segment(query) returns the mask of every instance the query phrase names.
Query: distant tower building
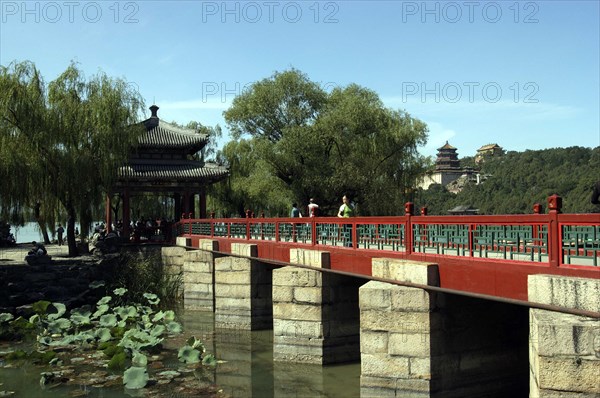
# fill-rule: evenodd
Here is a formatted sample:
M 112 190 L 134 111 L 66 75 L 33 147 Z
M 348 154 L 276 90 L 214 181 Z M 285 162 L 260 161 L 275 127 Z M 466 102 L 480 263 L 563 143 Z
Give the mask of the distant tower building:
M 447 172 L 458 171 L 460 170 L 460 162 L 458 158 L 457 149 L 451 145 L 446 140 L 446 144 L 440 148 L 438 148 L 438 152 L 436 162 L 436 166 L 435 168 L 436 172 L 440 172 L 447 171 Z
M 475 157 L 475 163 L 477 164 L 481 163 L 484 159 L 485 156 L 491 156 L 502 155 L 504 152 L 503 148 L 499 146 L 500 145 L 493 143 L 495 144 L 488 144 L 483 146 L 477 150 L 477 153 Z
M 458 157 L 457 149 L 451 145 L 446 140 L 446 144 L 440 148 L 439 147 L 436 161 L 435 170 L 431 173 L 424 176 L 418 186 L 424 189 L 428 189 L 431 184 L 440 184 L 445 186 L 451 182 L 456 180 L 464 174 L 465 174 L 465 170 L 461 169 Z

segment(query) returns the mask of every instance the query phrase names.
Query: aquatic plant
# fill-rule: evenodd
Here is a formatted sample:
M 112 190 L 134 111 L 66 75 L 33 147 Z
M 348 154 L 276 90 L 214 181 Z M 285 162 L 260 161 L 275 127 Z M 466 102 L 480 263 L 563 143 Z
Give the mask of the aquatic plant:
M 17 325 L 25 330 L 35 331 L 38 347 L 37 354 L 16 351 L 10 355 L 12 359 L 29 359 L 47 363 L 55 359 L 54 347 L 61 347 L 61 352 L 68 348 L 85 350 L 94 349 L 101 350 L 108 361 L 108 370 L 123 370 L 123 385 L 128 389 L 137 389 L 145 387 L 149 379 L 147 353 L 151 354 L 160 351 L 165 337 L 181 333 L 183 329 L 172 310 L 163 311 L 156 308 L 161 301 L 155 293 L 145 293 L 141 296 L 147 301 L 143 304 L 123 300 L 128 291 L 124 288 L 113 289 L 113 295 L 100 298 L 94 307 L 85 306 L 67 311 L 65 304 L 40 301 L 32 305 L 35 314 L 27 320 L 20 318 L 16 319 L 10 314 L 0 314 L 0 330 L 13 328 Z M 217 363 L 211 355 L 203 355 L 205 351 L 203 343 L 192 336 L 178 352 L 179 360 L 186 364 L 198 364 L 213 365 Z M 56 382 L 56 377 L 47 372 L 42 374 L 40 384 L 44 386 Z M 103 286 L 95 282 L 92 286 Z

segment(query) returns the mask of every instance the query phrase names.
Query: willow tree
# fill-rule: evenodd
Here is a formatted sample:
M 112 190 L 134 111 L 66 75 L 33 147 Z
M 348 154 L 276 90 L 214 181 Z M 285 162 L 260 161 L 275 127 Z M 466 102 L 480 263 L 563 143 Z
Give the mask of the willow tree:
M 90 222 L 91 208 L 98 206 L 116 178 L 116 170 L 126 159 L 130 149 L 136 143 L 142 127 L 133 128 L 144 105 L 140 97 L 123 79 L 115 79 L 101 73 L 87 79 L 73 63 L 56 79 L 47 85 L 32 62 L 13 63 L 0 69 L 0 177 L 12 179 L 10 183 L 2 185 L 0 196 L 3 206 L 9 205 L 41 203 L 41 211 L 48 213 L 56 212 L 56 204 L 60 203 L 68 214 L 67 233 L 69 255 L 77 255 L 74 230 L 75 221 L 78 215 L 82 222 L 82 233 L 86 223 Z
M 276 74 L 251 86 L 241 95 L 235 98 L 230 108 L 223 114 L 236 139 L 245 136 L 253 137 L 248 142 L 253 148 L 245 153 L 258 153 L 258 157 L 269 165 L 271 174 L 288 189 L 290 197 L 304 207 L 312 196 L 317 199 L 323 214 L 334 215 L 344 193 L 351 195 L 360 205 L 361 215 L 390 215 L 403 213 L 403 204 L 422 169 L 423 158 L 417 153 L 417 147 L 426 143 L 427 127 L 424 123 L 403 111 L 390 109 L 384 106 L 376 92 L 354 84 L 337 88 L 328 94 L 299 71 L 292 70 Z M 236 168 L 231 165 L 231 180 L 236 178 Z M 247 193 L 259 192 L 250 186 L 244 188 Z M 225 161 L 234 155 L 223 150 Z M 256 185 L 268 179 L 263 177 Z

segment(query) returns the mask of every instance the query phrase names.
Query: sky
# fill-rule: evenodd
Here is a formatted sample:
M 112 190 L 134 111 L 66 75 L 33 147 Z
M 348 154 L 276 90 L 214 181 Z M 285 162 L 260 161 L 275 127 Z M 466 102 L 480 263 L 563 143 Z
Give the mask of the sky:
M 327 90 L 355 83 L 375 91 L 387 107 L 404 110 L 429 126 L 428 142 L 418 152 L 430 157 L 447 141 L 458 149 L 459 156 L 473 156 L 479 147 L 493 142 L 510 151 L 576 146 L 600 147 L 600 10 L 598 1 L 178 1 L 0 1 L 0 65 L 7 66 L 14 61 L 33 61 L 47 82 L 53 80 L 73 61 L 89 76 L 101 72 L 126 80 L 140 92 L 148 107 L 155 102 L 160 119 L 184 124 L 193 120 L 209 126 L 220 125 L 225 133 L 219 144 L 229 141 L 228 130 L 222 115 L 235 96 L 257 81 L 271 77 L 273 73 L 296 68 Z

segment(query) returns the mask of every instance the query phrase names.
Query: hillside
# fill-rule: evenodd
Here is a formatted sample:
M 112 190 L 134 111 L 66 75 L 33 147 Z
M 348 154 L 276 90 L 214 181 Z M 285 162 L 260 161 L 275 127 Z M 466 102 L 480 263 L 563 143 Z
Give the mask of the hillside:
M 563 213 L 599 212 L 600 208 L 590 203 L 592 188 L 595 182 L 600 179 L 600 148 L 571 147 L 540 150 L 528 150 L 524 152 L 508 152 L 501 156 L 487 158 L 480 171 L 490 177 L 481 185 L 469 184 L 458 194 L 452 194 L 439 185 L 430 187 L 427 191 L 419 190 L 415 195 L 415 203 L 417 207 L 427 206 L 430 214 L 447 214 L 447 210 L 459 205 L 470 205 L 480 210 L 480 214 L 516 214 L 531 213 L 533 204 L 537 202 L 541 204 L 546 212 L 548 195 L 557 194 L 563 198 Z M 467 162 L 471 159 L 463 159 Z

